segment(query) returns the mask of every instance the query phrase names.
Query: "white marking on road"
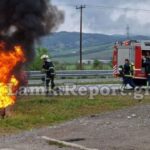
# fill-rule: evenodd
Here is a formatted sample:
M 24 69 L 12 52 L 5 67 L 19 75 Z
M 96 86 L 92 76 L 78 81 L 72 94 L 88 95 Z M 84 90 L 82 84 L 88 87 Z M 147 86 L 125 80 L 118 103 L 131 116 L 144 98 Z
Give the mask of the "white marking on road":
M 68 147 L 76 148 L 80 150 L 99 150 L 97 149 L 87 148 L 81 145 L 76 144 L 72 143 L 59 140 L 51 138 L 44 136 L 41 137 L 41 138 L 47 141 L 56 143 L 57 144 L 61 144 Z

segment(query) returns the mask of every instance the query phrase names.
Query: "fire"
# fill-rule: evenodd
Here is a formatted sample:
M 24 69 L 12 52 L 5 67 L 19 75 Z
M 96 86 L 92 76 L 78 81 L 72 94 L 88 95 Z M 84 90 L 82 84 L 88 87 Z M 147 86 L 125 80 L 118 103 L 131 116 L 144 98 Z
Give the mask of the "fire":
M 11 95 L 11 93 L 15 93 L 17 90 L 19 86 L 19 82 L 13 73 L 14 69 L 18 64 L 23 63 L 26 61 L 25 58 L 22 47 L 18 45 L 14 46 L 11 50 L 7 50 L 4 42 L 0 42 L 0 109 L 5 108 L 9 106 L 14 104 L 16 99 L 16 97 L 15 95 Z

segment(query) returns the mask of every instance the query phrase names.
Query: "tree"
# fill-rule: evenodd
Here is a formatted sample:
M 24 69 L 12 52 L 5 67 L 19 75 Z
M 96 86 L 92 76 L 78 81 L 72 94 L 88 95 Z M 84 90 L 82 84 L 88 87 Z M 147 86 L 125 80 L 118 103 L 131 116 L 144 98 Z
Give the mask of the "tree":
M 34 61 L 29 65 L 28 70 L 41 70 L 42 64 L 42 60 L 40 59 L 43 54 L 46 54 L 50 56 L 48 52 L 48 50 L 49 49 L 40 47 L 36 49 L 36 55 Z
M 102 69 L 103 68 L 102 63 L 98 60 L 94 60 L 93 67 L 95 69 Z

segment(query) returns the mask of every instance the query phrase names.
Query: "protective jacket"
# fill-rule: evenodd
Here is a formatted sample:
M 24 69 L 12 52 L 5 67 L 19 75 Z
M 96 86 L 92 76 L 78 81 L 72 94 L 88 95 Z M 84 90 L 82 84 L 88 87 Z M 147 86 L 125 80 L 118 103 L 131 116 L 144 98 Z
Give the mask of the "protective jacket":
M 133 65 L 129 64 L 125 64 L 123 70 L 125 78 L 126 77 L 133 77 L 134 67 Z
M 55 69 L 53 63 L 51 61 L 47 60 L 48 61 L 45 61 L 43 65 L 43 69 L 46 74 L 47 78 L 51 78 L 51 77 L 55 76 Z

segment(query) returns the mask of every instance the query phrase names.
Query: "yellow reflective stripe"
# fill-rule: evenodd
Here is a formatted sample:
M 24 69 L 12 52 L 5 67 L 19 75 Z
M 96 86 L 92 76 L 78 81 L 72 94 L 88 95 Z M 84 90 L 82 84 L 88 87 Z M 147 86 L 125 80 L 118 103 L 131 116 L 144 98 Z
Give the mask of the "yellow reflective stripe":
M 125 75 L 125 77 L 134 77 L 131 75 Z

